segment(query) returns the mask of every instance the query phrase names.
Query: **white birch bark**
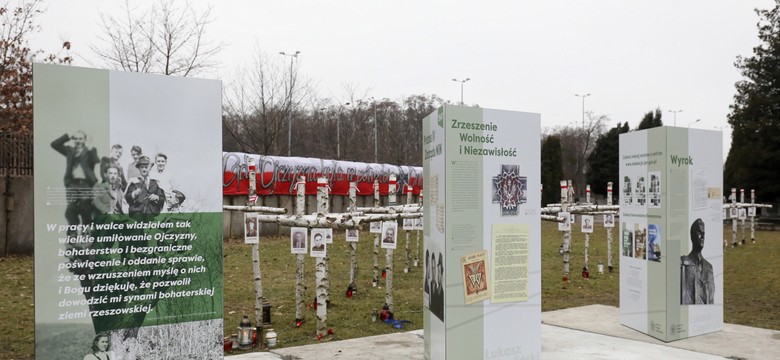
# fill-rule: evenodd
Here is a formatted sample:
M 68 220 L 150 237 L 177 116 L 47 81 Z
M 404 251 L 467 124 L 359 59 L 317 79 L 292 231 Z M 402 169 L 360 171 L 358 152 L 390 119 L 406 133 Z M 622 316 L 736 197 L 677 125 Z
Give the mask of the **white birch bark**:
M 751 241 L 754 245 L 756 243 L 755 238 L 755 211 L 754 214 L 751 218 L 750 227 L 751 237 Z M 755 190 L 751 188 L 751 204 L 754 205 L 755 203 Z
M 410 247 L 410 231 L 405 229 L 405 265 L 404 272 L 407 273 L 410 271 L 411 256 Z M 410 206 L 412 199 L 412 187 L 409 185 L 407 185 L 407 195 L 406 204 Z
M 327 311 L 329 283 L 328 276 L 327 257 L 316 257 L 316 263 L 315 267 L 316 275 L 317 327 L 317 333 L 318 337 L 323 336 L 327 334 Z M 318 178 L 317 183 L 317 211 L 321 213 L 328 213 L 328 196 L 327 183 L 325 178 Z M 327 243 L 326 248 L 327 251 Z
M 255 291 L 255 302 L 254 306 L 255 316 L 255 324 L 257 328 L 261 328 L 264 321 L 262 307 L 265 299 L 264 299 L 262 283 L 262 276 L 260 264 L 259 244 L 252 244 L 252 257 L 253 279 Z M 256 177 L 255 173 L 256 169 L 254 159 L 250 157 L 248 165 L 248 169 L 249 185 L 247 201 L 247 208 L 254 207 L 254 203 L 256 198 Z M 261 233 L 261 229 L 257 229 L 259 235 Z M 262 339 L 260 343 L 262 345 Z
M 736 247 L 737 245 L 737 219 L 735 216 L 732 220 L 732 247 Z M 736 192 L 736 188 L 732 188 L 731 191 L 732 206 L 736 206 L 737 201 Z M 725 243 L 724 246 L 725 248 Z
M 393 313 L 394 309 L 392 289 L 393 287 L 393 260 L 394 250 L 387 247 L 386 252 L 386 289 L 385 293 L 386 303 L 390 312 Z M 390 206 L 396 205 L 396 176 L 391 174 L 390 177 L 388 193 L 388 202 Z
M 296 283 L 295 287 L 296 309 L 296 321 L 304 321 L 305 297 L 304 275 L 305 254 L 296 254 Z M 305 215 L 305 205 L 306 201 L 305 188 L 305 177 L 301 176 L 296 185 L 296 215 Z
M 379 234 L 374 234 L 373 260 L 373 279 L 372 284 L 375 288 L 377 286 L 379 277 L 378 257 L 379 251 Z M 377 209 L 380 205 L 379 182 L 375 179 L 373 186 L 374 192 L 373 206 Z
M 741 237 L 741 241 L 742 245 L 745 245 L 746 229 L 746 221 L 744 218 L 740 219 L 741 231 L 742 235 Z M 740 189 L 740 202 L 743 203 L 745 202 L 745 193 L 744 189 Z
M 357 290 L 357 280 L 359 268 L 358 269 L 357 254 L 357 242 L 349 242 L 350 250 L 350 282 L 349 286 L 353 291 L 353 295 Z M 356 182 L 351 182 L 349 190 L 349 212 L 355 212 L 356 208 L 356 201 L 357 187 Z
M 589 233 L 585 233 L 585 239 L 584 260 L 584 264 L 583 271 L 588 271 L 589 269 L 589 237 L 590 239 Z M 586 185 L 586 205 L 590 205 L 591 201 L 590 197 L 591 193 L 590 189 L 590 185 Z
M 570 243 L 571 231 L 562 231 L 563 259 L 563 280 L 564 284 L 568 284 L 569 280 L 570 268 Z M 567 183 L 564 179 L 561 182 L 561 211 L 565 212 L 568 211 L 568 199 L 569 195 Z
M 607 228 L 607 258 L 608 270 L 611 274 L 614 268 L 613 265 L 613 260 L 612 243 L 613 239 L 612 236 L 612 232 L 613 227 Z M 612 187 L 613 183 L 608 181 L 607 188 L 607 205 L 610 206 L 612 205 L 613 198 Z
M 245 206 L 235 205 L 223 205 L 223 210 L 227 210 L 247 212 L 259 212 L 271 214 L 286 214 L 287 210 L 283 208 L 249 205 Z

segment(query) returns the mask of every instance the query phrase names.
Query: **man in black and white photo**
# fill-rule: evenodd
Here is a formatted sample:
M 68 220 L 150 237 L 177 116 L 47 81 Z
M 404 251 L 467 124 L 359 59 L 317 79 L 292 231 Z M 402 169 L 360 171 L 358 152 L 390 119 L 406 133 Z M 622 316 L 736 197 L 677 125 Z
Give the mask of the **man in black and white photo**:
M 692 251 L 687 255 L 681 256 L 681 305 L 707 304 L 714 304 L 715 289 L 714 274 L 712 265 L 703 257 L 702 252 L 705 241 L 705 223 L 700 219 L 696 219 L 691 226 L 690 231 L 690 235 L 692 243 Z
M 323 234 L 317 233 L 313 236 L 312 241 L 312 251 L 315 252 L 323 252 L 325 249 L 325 244 L 322 235 Z
M 388 226 L 385 231 L 385 234 L 383 239 L 382 242 L 386 244 L 393 244 L 396 242 L 395 233 L 395 228 L 391 226 Z
M 122 168 L 119 163 L 119 159 L 123 156 L 123 148 L 121 144 L 113 144 L 110 150 L 109 157 L 105 157 L 101 158 L 100 163 L 100 172 L 103 182 L 106 182 L 108 176 L 106 172 L 110 166 L 115 166 L 118 171 L 119 184 L 122 191 L 126 190 L 127 184 L 127 180 L 125 176 Z
M 111 165 L 106 170 L 107 177 L 105 181 L 95 185 L 94 188 L 94 195 L 93 204 L 95 207 L 98 214 L 123 214 L 122 203 L 123 205 L 123 191 L 121 187 L 121 181 L 119 177 L 120 167 L 116 165 Z
M 130 152 L 133 160 L 128 166 L 127 177 L 128 181 L 133 178 L 137 178 L 137 177 L 141 176 L 139 171 L 137 165 L 138 160 L 143 156 L 142 149 L 139 145 L 133 145 Z
M 292 241 L 292 248 L 299 249 L 305 249 L 306 246 L 305 235 L 303 232 L 299 231 L 295 231 L 293 234 Z
M 125 195 L 125 199 L 128 204 L 128 213 L 132 215 L 135 214 L 151 214 L 155 215 L 160 214 L 165 202 L 165 193 L 158 185 L 156 180 L 149 178 L 151 163 L 148 157 L 142 155 L 136 163 L 140 176 L 131 180 Z
M 64 185 L 66 189 L 66 196 L 67 206 L 65 212 L 65 217 L 69 225 L 82 225 L 91 223 L 94 209 L 92 203 L 92 188 L 98 182 L 93 169 L 100 162 L 95 148 L 86 146 L 87 136 L 83 131 L 79 130 L 70 134 L 65 134 L 52 142 L 50 147 L 66 157 L 66 166 L 64 178 Z M 75 231 L 68 230 L 68 235 L 76 235 Z
M 168 161 L 168 156 L 163 153 L 158 153 L 155 157 L 154 163 L 154 167 L 150 170 L 149 177 L 157 181 L 158 185 L 166 194 L 172 192 L 173 188 L 170 173 L 170 171 L 166 170 L 167 165 Z

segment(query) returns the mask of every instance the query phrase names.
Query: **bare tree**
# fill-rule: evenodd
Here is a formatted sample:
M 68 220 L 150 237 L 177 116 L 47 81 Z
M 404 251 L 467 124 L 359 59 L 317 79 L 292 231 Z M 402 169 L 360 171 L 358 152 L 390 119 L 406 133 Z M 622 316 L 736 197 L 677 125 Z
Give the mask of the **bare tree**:
M 270 58 L 258 49 L 254 62 L 238 71 L 235 78 L 225 89 L 223 128 L 227 134 L 225 141 L 239 151 L 271 155 L 286 155 L 287 144 L 286 137 L 290 120 L 295 125 L 299 120 L 303 121 L 308 115 L 302 104 L 308 103 L 311 92 L 311 87 L 308 80 L 299 74 L 298 66 L 287 66 L 283 58 Z
M 131 7 L 129 0 L 125 0 L 121 16 L 101 14 L 101 25 L 104 33 L 101 38 L 102 45 L 92 45 L 92 49 L 109 67 L 129 71 L 184 76 L 195 75 L 214 65 L 213 58 L 222 48 L 222 44 L 208 41 L 206 35 L 208 25 L 213 21 L 210 7 L 200 11 L 196 10 L 189 0 L 178 5 L 172 0 L 159 0 L 149 11 Z
M 568 126 L 558 127 L 552 130 L 551 135 L 556 135 L 560 140 L 561 145 L 562 165 L 564 178 L 573 180 L 575 191 L 578 196 L 584 196 L 585 192 L 585 176 L 587 172 L 586 163 L 587 157 L 592 151 L 599 136 L 604 133 L 606 124 L 610 121 L 606 115 L 599 115 L 587 111 L 585 120 L 581 126 Z

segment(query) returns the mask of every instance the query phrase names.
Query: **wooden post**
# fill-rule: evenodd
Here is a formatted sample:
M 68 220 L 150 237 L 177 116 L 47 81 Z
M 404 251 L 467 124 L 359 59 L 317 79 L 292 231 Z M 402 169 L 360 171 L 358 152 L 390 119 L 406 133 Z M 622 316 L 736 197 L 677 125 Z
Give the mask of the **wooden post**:
M 562 235 L 563 259 L 563 278 L 564 286 L 569 283 L 570 263 L 570 246 L 571 232 L 569 229 L 568 231 L 564 230 Z M 568 212 L 568 204 L 569 192 L 567 184 L 567 181 L 563 180 L 560 182 L 561 190 L 561 212 Z
M 607 228 L 607 253 L 608 269 L 611 274 L 614 269 L 613 265 L 612 242 L 612 228 Z M 612 189 L 613 183 L 608 181 L 607 188 L 607 205 L 610 206 L 613 204 L 613 198 L 612 200 L 613 194 Z
M 411 257 L 409 240 L 410 238 L 410 230 L 405 230 L 406 239 L 405 248 L 405 265 L 404 272 L 407 273 L 410 271 L 410 267 Z M 412 186 L 407 184 L 406 188 L 407 190 L 407 199 L 406 204 L 411 204 L 412 198 Z
M 741 240 L 742 245 L 745 245 L 746 243 L 745 239 L 746 235 L 746 220 L 743 218 L 740 219 L 741 231 L 742 235 Z M 745 193 L 744 189 L 740 189 L 740 198 L 739 202 L 743 204 L 745 203 Z M 745 212 L 747 212 L 747 209 L 745 209 Z M 742 209 L 741 207 L 740 210 Z M 739 210 L 738 213 L 739 215 Z
M 394 309 L 392 292 L 393 282 L 393 258 L 394 250 L 387 247 L 386 252 L 386 291 L 385 293 L 386 303 L 390 312 L 393 313 Z M 388 205 L 392 206 L 396 205 L 396 176 L 392 173 L 389 180 L 388 197 Z
M 317 312 L 317 334 L 318 338 L 327 334 L 327 306 L 328 302 L 327 285 L 328 281 L 327 266 L 327 259 L 324 257 L 316 257 L 316 264 L 315 268 L 316 276 L 316 290 Z M 328 213 L 328 197 L 327 180 L 323 177 L 317 178 L 317 213 Z M 327 243 L 326 246 L 326 254 L 327 252 Z
M 296 254 L 296 284 L 295 288 L 296 308 L 296 324 L 298 324 L 304 320 L 305 298 L 304 273 L 305 254 Z M 305 191 L 305 176 L 300 176 L 296 186 L 296 215 L 305 215 L 306 198 Z
M 751 222 L 750 226 L 751 234 L 751 241 L 754 245 L 756 243 L 755 238 L 755 215 L 757 210 L 755 207 L 755 190 L 751 188 L 751 204 L 753 209 L 753 214 L 751 217 Z
M 358 270 L 359 272 L 356 251 L 357 253 L 357 242 L 349 242 L 350 250 L 350 280 L 349 289 L 350 287 L 354 295 L 357 291 L 357 285 Z M 349 195 L 349 212 L 356 212 L 357 204 L 356 206 L 357 182 L 350 182 Z
M 373 275 L 372 286 L 376 287 L 378 283 L 379 275 L 378 259 L 380 234 L 374 234 L 373 260 Z M 374 194 L 374 198 L 373 205 L 375 208 L 380 206 L 379 180 L 375 179 L 373 184 Z
M 253 276 L 255 292 L 255 302 L 254 306 L 255 314 L 255 325 L 258 332 L 257 336 L 262 336 L 262 324 L 264 323 L 263 314 L 263 304 L 265 300 L 263 293 L 262 280 L 262 276 L 260 266 L 259 241 L 258 244 L 252 244 L 252 254 Z M 248 169 L 249 185 L 247 201 L 247 206 L 251 206 L 255 204 L 257 198 L 256 187 L 256 167 L 254 159 L 255 158 L 249 157 L 248 162 Z M 262 230 L 258 227 L 258 235 Z M 262 348 L 262 337 L 260 343 Z
M 732 247 L 736 247 L 738 245 L 737 242 L 737 217 L 733 217 L 732 220 Z M 736 207 L 737 199 L 736 192 L 736 188 L 732 188 L 731 191 L 731 196 L 732 208 L 738 208 Z M 738 210 L 737 213 L 738 215 Z

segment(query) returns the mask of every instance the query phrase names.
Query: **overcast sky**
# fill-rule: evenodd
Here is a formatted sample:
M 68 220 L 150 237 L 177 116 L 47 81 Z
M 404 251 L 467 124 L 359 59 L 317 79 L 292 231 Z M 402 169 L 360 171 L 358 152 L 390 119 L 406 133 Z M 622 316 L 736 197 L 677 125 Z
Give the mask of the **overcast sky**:
M 585 101 L 585 110 L 610 117 L 610 126 L 627 121 L 634 128 L 646 112 L 661 107 L 665 124 L 674 125 L 674 114 L 669 110 L 679 110 L 675 125 L 684 127 L 701 118 L 691 127 L 724 131 L 724 157 L 731 139 L 726 119 L 735 92 L 734 83 L 742 78 L 733 64 L 738 55 L 752 55 L 752 48 L 758 44 L 755 9 L 774 6 L 773 0 L 514 0 L 510 1 L 444 0 L 324 0 L 274 1 L 246 0 L 194 1 L 200 9 L 212 4 L 215 21 L 209 29 L 209 38 L 226 44 L 219 56 L 219 68 L 201 76 L 222 79 L 227 85 L 239 66 L 250 63 L 257 48 L 280 61 L 290 61 L 277 53 L 300 51 L 300 71 L 316 83 L 319 97 L 346 98 L 345 85 L 355 87 L 371 96 L 396 100 L 412 94 L 434 94 L 453 102 L 460 102 L 460 84 L 451 79 L 471 78 L 464 86 L 464 102 L 484 107 L 541 113 L 543 129 L 582 121 L 582 100 L 574 94 L 591 94 Z M 33 41 L 34 47 L 55 51 L 66 38 L 74 44 L 75 66 L 101 66 L 89 46 L 98 44 L 100 13 L 118 15 L 122 1 L 75 0 L 61 1 L 48 0 L 41 21 L 43 30 Z M 153 0 L 132 0 L 138 6 L 150 5 Z

